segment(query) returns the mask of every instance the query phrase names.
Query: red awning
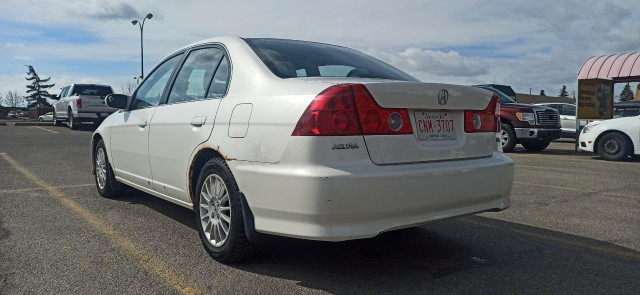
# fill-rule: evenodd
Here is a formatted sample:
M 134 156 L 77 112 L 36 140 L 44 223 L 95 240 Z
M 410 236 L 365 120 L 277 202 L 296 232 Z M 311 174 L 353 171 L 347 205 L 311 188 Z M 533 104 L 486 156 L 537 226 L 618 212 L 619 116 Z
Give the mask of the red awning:
M 609 78 L 616 80 L 640 80 L 640 52 L 635 52 L 637 53 L 596 56 L 590 58 L 583 64 L 578 73 L 578 79 Z

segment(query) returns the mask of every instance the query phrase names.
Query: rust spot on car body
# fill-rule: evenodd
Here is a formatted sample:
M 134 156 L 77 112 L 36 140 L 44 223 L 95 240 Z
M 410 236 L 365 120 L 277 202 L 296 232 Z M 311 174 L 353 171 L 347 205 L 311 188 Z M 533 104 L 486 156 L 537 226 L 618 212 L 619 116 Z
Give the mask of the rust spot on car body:
M 192 190 L 193 177 L 193 173 L 195 168 L 196 161 L 202 152 L 207 150 L 211 150 L 215 151 L 227 161 L 237 160 L 236 158 L 232 158 L 227 156 L 221 151 L 219 146 L 214 148 L 207 145 L 202 145 L 198 150 L 194 156 L 192 161 L 189 167 L 188 176 L 188 192 L 191 200 L 194 205 L 195 203 L 195 198 L 194 193 Z

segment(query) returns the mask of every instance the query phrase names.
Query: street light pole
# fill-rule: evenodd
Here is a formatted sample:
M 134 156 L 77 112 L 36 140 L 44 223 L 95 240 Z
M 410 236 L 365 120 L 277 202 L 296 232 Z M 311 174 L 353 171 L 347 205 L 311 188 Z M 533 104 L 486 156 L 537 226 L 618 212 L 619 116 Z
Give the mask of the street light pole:
M 153 18 L 153 14 L 149 13 L 148 13 L 143 20 L 144 21 L 133 20 L 131 21 L 132 25 L 139 25 L 140 30 L 140 34 L 141 54 L 141 73 L 140 78 L 141 80 L 144 76 L 143 63 L 143 30 L 146 19 L 150 19 Z

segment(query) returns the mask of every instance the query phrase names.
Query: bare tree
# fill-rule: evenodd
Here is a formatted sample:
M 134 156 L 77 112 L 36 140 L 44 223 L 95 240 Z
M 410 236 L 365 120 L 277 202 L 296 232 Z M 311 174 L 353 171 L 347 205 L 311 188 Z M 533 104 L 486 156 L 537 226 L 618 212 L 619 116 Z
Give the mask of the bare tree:
M 121 85 L 121 93 L 127 95 L 131 95 L 135 90 L 137 86 L 137 83 L 133 81 L 127 81 L 126 83 L 122 84 Z
M 8 91 L 6 95 L 2 100 L 3 103 L 14 110 L 18 107 L 23 105 L 24 101 L 25 101 L 24 97 L 20 96 L 16 90 L 12 90 L 14 91 Z

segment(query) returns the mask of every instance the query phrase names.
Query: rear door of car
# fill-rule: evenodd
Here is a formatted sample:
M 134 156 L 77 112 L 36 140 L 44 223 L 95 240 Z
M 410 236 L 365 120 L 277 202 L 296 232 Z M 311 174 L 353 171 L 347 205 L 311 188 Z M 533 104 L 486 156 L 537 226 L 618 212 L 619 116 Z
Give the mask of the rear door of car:
M 230 76 L 230 68 L 229 57 L 222 47 L 215 45 L 193 48 L 188 54 L 176 75 L 173 83 L 168 90 L 166 101 L 158 107 L 150 123 L 149 146 L 149 160 L 152 173 L 154 190 L 158 192 L 185 202 L 190 202 L 188 191 L 188 172 L 189 160 L 196 147 L 208 139 L 213 129 L 216 115 L 221 99 L 225 96 Z

